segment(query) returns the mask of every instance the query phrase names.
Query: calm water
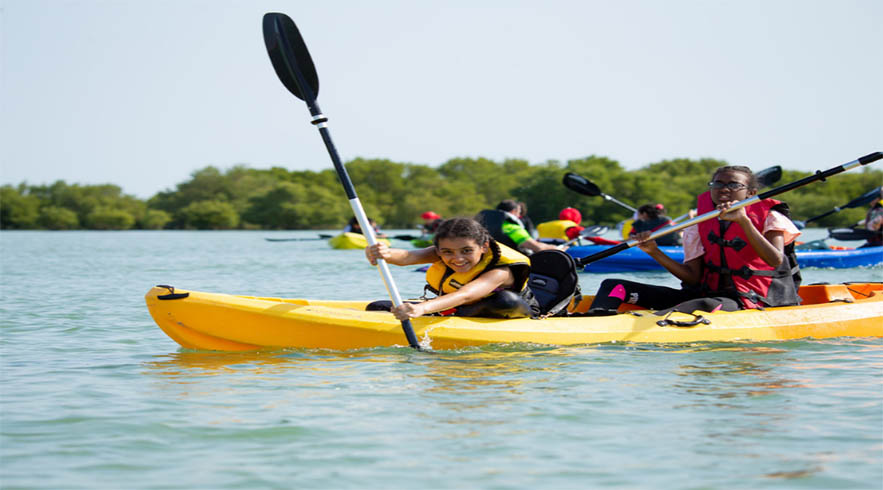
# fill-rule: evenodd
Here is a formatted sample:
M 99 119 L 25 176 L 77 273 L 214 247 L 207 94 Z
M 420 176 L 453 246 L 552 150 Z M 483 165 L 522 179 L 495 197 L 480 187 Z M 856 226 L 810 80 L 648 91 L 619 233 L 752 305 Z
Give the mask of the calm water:
M 879 339 L 676 345 L 592 345 L 564 348 L 499 345 L 478 349 L 421 353 L 402 347 L 345 352 L 302 350 L 259 354 L 229 354 L 183 351 L 153 324 L 142 297 L 154 284 L 228 293 L 338 299 L 381 299 L 386 295 L 377 271 L 365 262 L 361 251 L 332 251 L 323 241 L 267 242 L 263 237 L 316 237 L 318 232 L 1 232 L 0 293 L 0 488 L 445 488 L 882 488 L 883 482 L 883 343 Z M 883 280 L 883 268 L 843 270 L 804 270 L 804 281 Z M 404 297 L 418 295 L 424 278 L 406 267 L 392 269 Z M 662 273 L 630 276 L 661 284 L 677 285 L 669 275 Z M 583 289 L 592 292 L 605 276 L 581 274 Z

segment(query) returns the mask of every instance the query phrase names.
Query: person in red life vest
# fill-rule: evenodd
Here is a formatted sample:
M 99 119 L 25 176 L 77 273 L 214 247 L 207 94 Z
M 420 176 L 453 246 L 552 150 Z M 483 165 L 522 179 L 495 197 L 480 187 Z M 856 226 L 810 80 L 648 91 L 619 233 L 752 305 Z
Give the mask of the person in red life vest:
M 568 207 L 561 210 L 558 217 L 560 221 L 570 221 L 575 224 L 566 228 L 564 232 L 568 239 L 572 240 L 578 237 L 580 232 L 585 228 L 580 225 L 582 218 L 580 211 L 572 207 Z
M 654 232 L 673 223 L 672 219 L 665 215 L 665 210 L 663 204 L 646 204 L 639 207 L 637 211 L 637 219 L 634 220 L 632 227 L 629 233 L 629 238 L 633 238 L 639 233 L 647 231 Z M 679 241 L 679 237 L 677 233 L 673 233 L 661 237 L 656 240 L 657 245 L 670 246 L 675 246 L 680 245 Z
M 705 221 L 686 229 L 684 235 L 684 263 L 676 262 L 659 249 L 655 241 L 648 241 L 649 231 L 640 232 L 635 238 L 641 242 L 638 246 L 683 282 L 681 289 L 657 286 L 617 279 L 604 279 L 591 306 L 594 314 L 610 314 L 624 302 L 658 310 L 657 315 L 673 311 L 728 311 L 800 304 L 797 293 L 800 277 L 793 250 L 793 242 L 800 232 L 790 220 L 787 204 L 771 199 L 765 199 L 754 204 L 721 214 L 718 218 Z M 726 166 L 717 169 L 708 185 L 710 189 L 697 197 L 697 210 L 700 215 L 716 209 L 726 211 L 734 203 L 756 195 L 758 186 L 756 178 L 748 167 L 741 166 Z
M 426 234 L 433 234 L 439 225 L 442 221 L 441 216 L 436 213 L 432 211 L 427 211 L 423 213 L 422 212 L 421 217 L 424 221 L 422 227 L 422 231 Z

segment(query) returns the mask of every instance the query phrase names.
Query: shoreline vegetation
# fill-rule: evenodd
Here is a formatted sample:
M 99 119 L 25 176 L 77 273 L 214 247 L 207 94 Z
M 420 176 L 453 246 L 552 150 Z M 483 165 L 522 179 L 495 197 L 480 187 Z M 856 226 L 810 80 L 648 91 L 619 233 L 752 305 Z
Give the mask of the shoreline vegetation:
M 565 172 L 575 172 L 595 182 L 603 192 L 635 207 L 648 203 L 664 203 L 668 216 L 679 216 L 695 205 L 695 196 L 705 190 L 711 170 L 729 163 L 714 159 L 669 159 L 628 172 L 616 161 L 602 156 L 591 156 L 562 163 L 554 160 L 536 165 L 516 158 L 497 162 L 482 158 L 454 158 L 436 167 L 378 159 L 357 158 L 345 164 L 367 214 L 385 228 L 406 229 L 420 224 L 420 214 L 430 209 L 444 217 L 471 216 L 508 198 L 526 202 L 531 219 L 537 223 L 556 219 L 560 209 L 570 206 L 581 210 L 584 223 L 612 226 L 631 217 L 629 211 L 602 198 L 582 196 L 565 188 L 561 181 Z M 144 200 L 126 194 L 115 184 L 88 185 L 70 184 L 60 180 L 48 185 L 17 184 L 0 186 L 0 230 L 147 230 L 170 229 L 205 230 L 292 230 L 331 229 L 341 227 L 353 216 L 333 169 L 318 171 L 292 171 L 279 167 L 256 169 L 240 164 L 224 171 L 210 165 L 192 173 L 190 179 Z M 794 219 L 805 219 L 831 209 L 883 183 L 883 171 L 865 168 L 824 182 L 791 191 L 781 198 L 789 204 Z M 847 227 L 865 218 L 866 207 L 841 211 L 812 223 L 819 227 Z M 808 176 L 813 172 L 784 170 L 780 184 Z M 768 165 L 756 164 L 751 168 L 757 172 Z

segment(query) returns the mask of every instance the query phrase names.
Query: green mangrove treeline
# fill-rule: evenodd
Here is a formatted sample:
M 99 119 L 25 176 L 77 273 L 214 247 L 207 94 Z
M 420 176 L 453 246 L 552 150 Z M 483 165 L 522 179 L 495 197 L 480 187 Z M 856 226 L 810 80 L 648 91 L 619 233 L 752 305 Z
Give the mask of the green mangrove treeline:
M 497 162 L 482 158 L 455 158 L 437 167 L 381 160 L 355 159 L 346 165 L 368 215 L 386 228 L 409 228 L 419 224 L 422 211 L 432 210 L 446 217 L 472 215 L 509 197 L 525 202 L 534 223 L 555 219 L 560 209 L 569 205 L 581 210 L 585 224 L 614 224 L 631 216 L 627 210 L 600 197 L 581 196 L 565 188 L 561 183 L 564 172 L 573 171 L 590 179 L 605 193 L 636 207 L 646 203 L 663 203 L 672 217 L 685 213 L 695 202 L 695 195 L 705 190 L 712 170 L 728 163 L 713 159 L 675 159 L 654 163 L 634 171 L 626 171 L 617 161 L 595 155 L 562 163 L 555 161 L 532 165 L 518 158 Z M 126 194 L 116 185 L 78 185 L 58 181 L 50 185 L 0 186 L 0 225 L 1 229 L 101 230 L 154 229 L 329 229 L 343 226 L 352 214 L 334 171 L 290 171 L 283 168 L 257 169 L 239 165 L 224 171 L 210 165 L 193 173 L 190 179 L 145 201 Z M 815 183 L 780 196 L 790 204 L 795 219 L 806 219 L 834 208 L 881 184 L 883 172 L 867 168 L 833 177 L 824 183 Z M 814 223 L 818 226 L 847 226 L 864 218 L 865 209 L 847 209 Z M 811 173 L 785 170 L 780 184 L 804 177 Z

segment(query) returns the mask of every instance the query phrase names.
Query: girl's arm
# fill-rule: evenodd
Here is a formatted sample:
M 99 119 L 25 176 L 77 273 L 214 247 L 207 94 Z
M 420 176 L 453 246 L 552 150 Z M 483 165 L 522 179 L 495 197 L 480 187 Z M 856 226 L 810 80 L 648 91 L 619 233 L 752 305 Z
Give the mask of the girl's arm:
M 633 238 L 638 240 L 638 247 L 680 280 L 690 285 L 694 285 L 698 284 L 701 278 L 702 266 L 702 259 L 701 257 L 690 260 L 685 263 L 678 262 L 671 258 L 657 247 L 655 240 L 646 240 L 652 233 L 650 230 L 636 234 Z
M 384 243 L 378 242 L 376 245 L 366 247 L 365 252 L 367 258 L 372 265 L 377 265 L 377 258 L 381 258 L 388 263 L 401 266 L 435 262 L 439 260 L 436 250 L 434 246 L 427 247 L 422 249 L 410 250 L 391 248 Z
M 418 317 L 427 314 L 447 310 L 461 305 L 475 302 L 487 296 L 500 287 L 510 286 L 514 281 L 514 276 L 508 268 L 498 268 L 485 272 L 456 291 L 427 301 L 415 304 L 411 303 L 405 303 L 391 310 L 398 320 L 405 320 Z
M 771 267 L 776 267 L 780 265 L 785 258 L 784 253 L 784 232 L 780 230 L 770 230 L 763 234 L 753 225 L 746 212 L 744 207 L 735 211 L 724 213 L 718 218 L 727 221 L 732 221 L 738 224 L 743 230 L 749 243 L 761 259 Z M 726 202 L 717 207 L 721 209 L 727 209 L 733 202 Z

